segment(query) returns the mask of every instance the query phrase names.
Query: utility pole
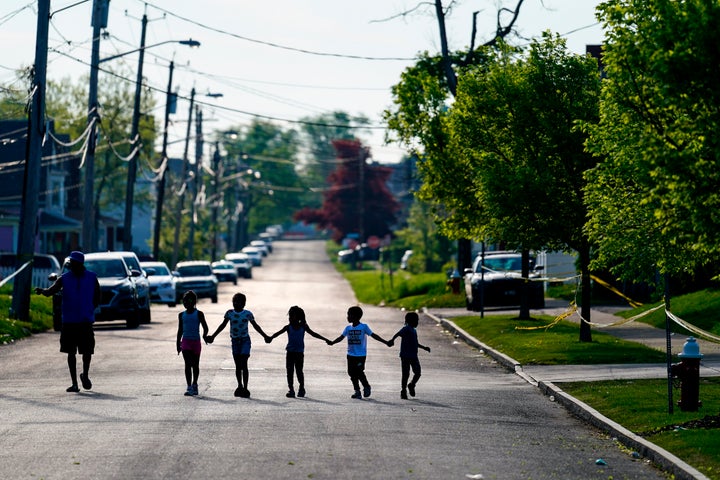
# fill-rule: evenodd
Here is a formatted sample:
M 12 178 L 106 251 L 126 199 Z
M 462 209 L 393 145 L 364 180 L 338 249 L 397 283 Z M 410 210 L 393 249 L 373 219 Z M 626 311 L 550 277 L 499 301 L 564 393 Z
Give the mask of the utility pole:
M 185 142 L 183 157 L 183 162 L 179 185 L 179 193 L 178 206 L 175 218 L 175 226 L 172 263 L 173 267 L 177 264 L 179 249 L 179 240 L 184 202 L 185 190 L 187 186 L 187 174 L 189 165 L 188 156 L 188 152 L 190 137 L 190 130 L 192 122 L 192 115 L 194 106 L 195 88 L 192 88 L 191 95 L 188 119 Z
M 218 209 L 221 202 L 221 194 L 220 181 L 221 175 L 220 168 L 221 168 L 219 148 L 219 142 L 215 141 L 215 151 L 213 157 L 213 163 L 214 185 L 212 211 L 211 223 L 212 235 L 211 262 L 215 262 L 217 259 L 218 235 L 218 228 L 217 224 L 218 218 Z
M 143 68 L 145 48 L 145 42 L 148 19 L 145 13 L 142 18 L 141 42 L 139 52 L 139 59 L 137 72 L 136 85 L 132 123 L 131 137 L 133 144 L 133 150 L 129 161 L 125 205 L 123 240 L 124 249 L 129 251 L 133 249 L 132 240 L 132 220 L 134 200 L 134 190 L 137 172 L 137 160 L 142 145 L 139 133 L 140 109 L 143 78 L 142 74 Z
M 99 53 L 101 30 L 107 27 L 109 0 L 94 0 L 91 25 L 93 29 L 88 108 L 88 124 L 90 128 L 88 142 L 88 146 L 84 163 L 84 192 L 82 232 L 81 247 L 86 251 L 94 251 L 97 247 L 97 240 L 95 218 L 94 185 L 94 168 L 98 126 L 100 118 L 98 110 L 98 79 L 100 58 Z
M 48 39 L 50 11 L 50 0 L 38 0 L 38 7 L 36 47 L 28 122 L 26 156 L 24 174 L 23 197 L 19 228 L 17 255 L 17 266 L 33 260 L 36 235 L 38 225 L 39 189 L 41 170 L 42 146 L 46 131 L 45 116 L 45 103 Z M 30 299 L 32 282 L 32 262 L 29 267 L 20 272 L 14 279 L 11 316 L 26 322 L 29 318 Z
M 196 206 L 197 195 L 198 193 L 199 177 L 201 170 L 199 167 L 202 160 L 203 145 L 202 128 L 202 112 L 199 105 L 196 108 L 196 125 L 195 148 L 195 162 L 191 169 L 192 173 L 190 181 L 190 194 L 191 198 L 190 213 L 190 225 L 188 243 L 188 258 L 191 259 L 195 258 L 194 251 L 194 243 L 195 229 L 197 221 L 196 217 L 197 213 Z
M 169 160 L 167 156 L 168 131 L 169 117 L 171 110 L 173 94 L 172 93 L 172 86 L 174 67 L 174 63 L 172 60 L 169 67 L 169 77 L 166 95 L 166 101 L 164 121 L 164 131 L 161 157 L 159 171 L 160 169 L 157 190 L 157 198 L 155 219 L 153 241 L 153 256 L 155 260 L 159 260 L 159 246 L 161 230 L 163 207 L 165 192 L 166 175 L 169 165 Z

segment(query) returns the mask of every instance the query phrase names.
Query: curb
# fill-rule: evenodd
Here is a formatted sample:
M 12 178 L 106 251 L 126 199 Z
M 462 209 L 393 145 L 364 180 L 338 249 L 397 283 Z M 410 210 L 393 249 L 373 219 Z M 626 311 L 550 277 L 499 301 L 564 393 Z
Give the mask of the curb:
M 424 309 L 423 313 L 432 319 L 446 330 L 451 332 L 471 346 L 483 351 L 487 355 L 504 367 L 519 376 L 532 385 L 538 387 L 542 393 L 565 408 L 573 415 L 603 431 L 611 435 L 628 448 L 633 450 L 664 470 L 674 475 L 677 480 L 709 480 L 709 478 L 693 467 L 671 453 L 635 434 L 621 425 L 606 417 L 588 405 L 568 394 L 551 382 L 539 381 L 524 372 L 521 363 L 477 340 L 450 320 L 436 316 Z

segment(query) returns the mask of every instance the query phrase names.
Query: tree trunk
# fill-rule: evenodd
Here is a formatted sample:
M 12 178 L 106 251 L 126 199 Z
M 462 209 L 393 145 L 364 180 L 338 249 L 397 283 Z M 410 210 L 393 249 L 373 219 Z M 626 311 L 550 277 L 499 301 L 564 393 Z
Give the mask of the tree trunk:
M 579 253 L 581 276 L 581 316 L 585 321 L 581 320 L 579 341 L 584 342 L 592 342 L 591 326 L 586 322 L 591 321 L 591 282 L 589 270 L 590 256 L 590 248 L 586 241 L 583 241 L 582 245 L 578 253 Z

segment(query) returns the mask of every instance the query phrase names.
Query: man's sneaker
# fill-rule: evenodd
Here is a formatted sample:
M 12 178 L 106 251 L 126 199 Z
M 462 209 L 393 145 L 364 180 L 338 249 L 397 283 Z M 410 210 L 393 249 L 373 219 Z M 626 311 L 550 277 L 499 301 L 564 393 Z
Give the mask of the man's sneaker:
M 356 390 L 354 394 L 350 396 L 352 397 L 350 398 L 356 399 L 360 399 L 362 398 L 360 390 Z
M 193 394 L 193 390 L 192 386 L 188 385 L 185 393 L 183 394 L 186 396 L 192 396 Z
M 371 387 L 370 385 L 366 385 L 368 386 L 364 387 L 363 393 L 364 397 L 369 397 L 371 394 Z
M 72 393 L 76 393 L 80 391 L 80 390 L 77 384 L 74 384 L 72 385 L 66 389 L 66 392 Z
M 195 396 L 199 394 L 198 386 L 197 384 L 193 384 L 191 387 L 192 391 L 191 390 L 191 395 Z
M 92 387 L 92 383 L 88 377 L 83 373 L 80 373 L 80 378 L 82 385 L 85 390 L 90 390 Z
M 304 388 L 305 387 L 300 387 L 297 394 L 298 397 L 305 397 L 306 392 Z
M 294 398 L 295 397 L 295 393 L 294 390 L 290 389 L 286 394 L 286 397 L 290 398 Z
M 408 399 L 406 390 L 402 390 L 400 394 L 400 398 L 406 400 Z
M 408 388 L 408 392 L 413 398 L 415 395 L 415 386 L 413 383 L 409 383 L 407 387 Z

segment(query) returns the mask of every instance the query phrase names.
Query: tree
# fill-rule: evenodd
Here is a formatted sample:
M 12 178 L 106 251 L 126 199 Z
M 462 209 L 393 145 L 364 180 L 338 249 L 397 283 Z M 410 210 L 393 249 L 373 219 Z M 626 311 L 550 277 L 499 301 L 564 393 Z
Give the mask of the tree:
M 473 206 L 468 203 L 470 196 L 456 195 L 455 192 L 465 192 L 469 185 L 457 163 L 452 162 L 447 151 L 447 134 L 443 128 L 443 118 L 447 109 L 447 101 L 456 94 L 458 76 L 469 66 L 483 64 L 486 58 L 485 47 L 492 47 L 512 33 L 524 0 L 518 0 L 515 9 L 500 8 L 497 15 L 497 26 L 492 38 L 476 48 L 476 13 L 473 18 L 473 29 L 469 46 L 466 51 L 450 52 L 445 19 L 455 1 L 450 1 L 447 7 L 439 0 L 433 0 L 434 12 L 437 19 L 441 50 L 440 55 L 431 56 L 426 53 L 420 56 L 416 65 L 409 67 L 403 74 L 400 83 L 393 87 L 393 100 L 396 106 L 396 110 L 387 110 L 384 115 L 390 129 L 401 143 L 411 148 L 420 160 L 418 167 L 425 183 L 418 194 L 426 201 L 434 203 L 433 210 L 443 232 L 452 238 L 458 239 L 458 266 L 461 271 L 472 264 L 469 238 L 480 238 L 471 221 L 462 224 L 459 220 L 463 212 L 472 212 Z M 510 14 L 510 20 L 504 25 L 501 20 L 502 14 Z M 446 222 L 448 216 L 455 216 L 455 222 Z
M 438 272 L 451 260 L 454 249 L 452 242 L 446 237 L 438 232 L 438 228 L 428 211 L 430 207 L 424 202 L 419 200 L 413 203 L 410 209 L 407 228 L 396 231 L 395 234 L 403 247 L 413 251 L 409 269 L 415 273 L 424 272 Z
M 370 120 L 363 115 L 353 116 L 343 111 L 335 111 L 302 119 L 302 130 L 311 155 L 310 161 L 305 170 L 305 175 L 308 181 L 315 185 L 325 185 L 328 181 L 328 176 L 335 170 L 335 150 L 332 144 L 333 140 L 351 140 L 357 137 L 358 131 L 362 131 L 362 126 L 369 126 Z
M 532 41 L 528 54 L 518 54 L 512 49 L 504 48 L 486 65 L 466 72 L 460 79 L 456 101 L 451 110 L 450 122 L 452 157 L 460 159 L 472 181 L 476 203 L 484 205 L 476 219 L 490 236 L 522 251 L 545 249 L 573 249 L 578 251 L 583 282 L 582 318 L 590 319 L 589 243 L 583 231 L 586 218 L 586 210 L 583 202 L 584 172 L 594 166 L 595 159 L 583 149 L 587 135 L 576 125 L 579 121 L 590 123 L 597 121 L 600 82 L 597 61 L 591 57 L 569 54 L 563 40 L 546 33 L 541 41 Z M 589 324 L 582 322 L 580 334 L 580 341 L 591 341 Z M 529 315 L 525 301 L 520 316 L 527 319 Z M 523 276 L 528 277 L 527 265 L 523 265 Z
M 349 233 L 357 233 L 363 241 L 370 235 L 383 236 L 391 232 L 391 226 L 395 220 L 395 213 L 400 207 L 387 188 L 386 183 L 391 173 L 390 168 L 366 164 L 370 151 L 356 140 L 337 140 L 332 143 L 337 152 L 338 166 L 329 178 L 332 185 L 323 193 L 324 199 L 322 208 L 318 209 L 305 208 L 295 214 L 295 219 L 309 223 L 316 223 L 321 228 L 329 228 L 333 229 L 332 238 L 338 242 Z
M 670 0 L 609 0 L 597 8 L 607 36 L 603 57 L 607 77 L 604 81 L 599 125 L 589 127 L 588 148 L 603 159 L 598 168 L 588 173 L 589 235 L 599 246 L 595 265 L 610 269 L 621 278 L 653 282 L 657 272 L 671 274 L 689 271 L 699 265 L 720 259 L 720 220 L 716 213 L 720 208 L 720 197 L 717 193 L 720 177 L 720 79 L 720 3 L 701 0 L 674 1 Z

